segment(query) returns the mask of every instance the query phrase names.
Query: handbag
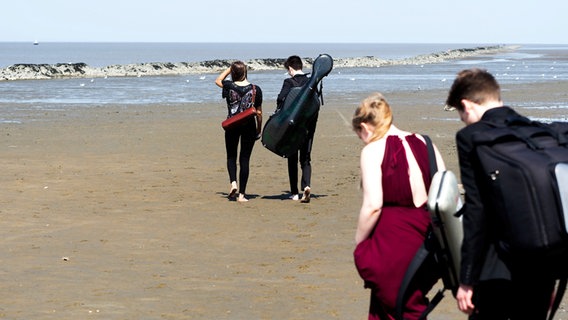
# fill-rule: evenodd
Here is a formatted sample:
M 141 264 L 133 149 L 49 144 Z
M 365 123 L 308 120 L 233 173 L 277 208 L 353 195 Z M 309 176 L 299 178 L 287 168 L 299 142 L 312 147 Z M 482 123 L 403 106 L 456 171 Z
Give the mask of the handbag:
M 257 114 L 256 108 L 253 106 L 250 107 L 241 112 L 223 121 L 221 125 L 222 125 L 223 129 L 227 130 L 230 129 L 243 125 L 249 117 L 254 116 Z
M 254 106 L 256 92 L 255 85 L 253 85 L 252 94 L 252 105 L 248 108 L 228 118 L 221 123 L 223 129 L 228 130 L 233 128 L 238 127 L 246 123 L 249 117 L 256 116 L 257 112 L 256 108 Z

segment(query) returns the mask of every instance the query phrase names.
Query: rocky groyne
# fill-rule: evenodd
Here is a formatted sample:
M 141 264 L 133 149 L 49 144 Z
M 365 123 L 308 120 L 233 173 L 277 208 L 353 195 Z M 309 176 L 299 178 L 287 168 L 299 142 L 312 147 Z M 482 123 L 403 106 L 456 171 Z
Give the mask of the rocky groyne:
M 210 60 L 201 62 L 155 63 L 143 63 L 119 65 L 113 65 L 102 67 L 91 67 L 84 63 L 33 64 L 15 64 L 0 70 L 0 81 L 15 80 L 78 78 L 123 77 L 157 76 L 216 73 L 220 72 L 229 66 L 232 60 Z M 382 59 L 374 56 L 347 58 L 334 58 L 334 68 L 371 67 L 438 63 L 448 60 L 465 58 L 480 55 L 493 54 L 505 51 L 513 50 L 517 47 L 507 46 L 489 46 L 481 47 L 458 49 L 397 60 Z M 253 59 L 246 61 L 250 70 L 274 70 L 281 69 L 285 59 L 271 58 L 269 59 Z M 313 59 L 305 57 L 306 68 L 310 70 Z

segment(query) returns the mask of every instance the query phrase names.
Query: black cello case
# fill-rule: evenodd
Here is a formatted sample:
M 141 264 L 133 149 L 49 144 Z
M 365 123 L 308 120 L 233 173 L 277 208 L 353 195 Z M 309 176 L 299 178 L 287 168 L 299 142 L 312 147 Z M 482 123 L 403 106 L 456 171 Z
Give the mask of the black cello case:
M 262 136 L 262 143 L 265 147 L 279 156 L 286 157 L 297 151 L 307 136 L 307 125 L 310 119 L 319 111 L 320 103 L 317 86 L 325 76 L 329 74 L 333 67 L 333 59 L 328 54 L 321 54 L 314 60 L 312 70 L 311 76 L 307 83 L 300 87 L 292 88 L 285 101 L 283 107 L 269 118 L 264 125 Z

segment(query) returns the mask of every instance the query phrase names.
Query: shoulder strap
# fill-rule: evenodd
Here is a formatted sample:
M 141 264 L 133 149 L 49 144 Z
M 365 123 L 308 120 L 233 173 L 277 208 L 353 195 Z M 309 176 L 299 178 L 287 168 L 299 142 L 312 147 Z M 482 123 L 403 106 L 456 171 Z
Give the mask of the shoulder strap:
M 428 256 L 429 252 L 423 243 L 415 255 L 408 267 L 405 274 L 403 279 L 397 296 L 396 305 L 396 320 L 403 320 L 403 308 L 407 289 L 415 274 Z
M 406 292 L 415 275 L 427 259 L 432 256 L 432 252 L 436 250 L 439 245 L 432 231 L 429 229 L 425 240 L 411 261 L 405 273 L 401 286 L 397 295 L 395 311 L 395 319 L 399 320 L 403 320 L 403 311 L 404 303 L 407 297 Z M 434 309 L 444 296 L 444 287 L 437 292 L 419 318 L 420 319 L 426 319 L 427 315 Z
M 321 103 L 321 105 L 324 105 L 323 92 L 323 81 L 324 80 L 320 81 L 320 86 L 318 92 L 317 90 Z
M 428 152 L 430 171 L 430 176 L 433 177 L 434 175 L 438 170 L 435 152 L 432 141 L 429 136 L 425 135 L 421 135 L 425 138 L 426 145 Z
M 554 122 L 548 125 L 546 125 L 558 135 L 558 141 L 560 145 L 568 146 L 568 123 L 566 122 Z
M 568 278 L 564 277 L 565 278 L 560 279 L 556 291 L 555 297 L 551 307 L 548 319 L 553 320 L 555 314 L 560 305 L 561 302 L 568 284 Z

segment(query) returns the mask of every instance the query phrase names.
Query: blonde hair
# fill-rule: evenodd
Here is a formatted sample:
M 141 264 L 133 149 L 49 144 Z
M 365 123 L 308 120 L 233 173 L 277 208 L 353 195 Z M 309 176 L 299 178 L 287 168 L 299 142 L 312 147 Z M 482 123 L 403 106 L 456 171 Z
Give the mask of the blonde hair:
M 389 129 L 393 121 L 392 111 L 390 106 L 384 97 L 381 93 L 374 93 L 362 101 L 359 106 L 355 111 L 352 121 L 352 126 L 354 131 L 358 131 L 361 130 L 361 124 L 364 123 L 374 126 L 375 129 L 371 138 L 370 141 L 375 141 L 383 137 Z

